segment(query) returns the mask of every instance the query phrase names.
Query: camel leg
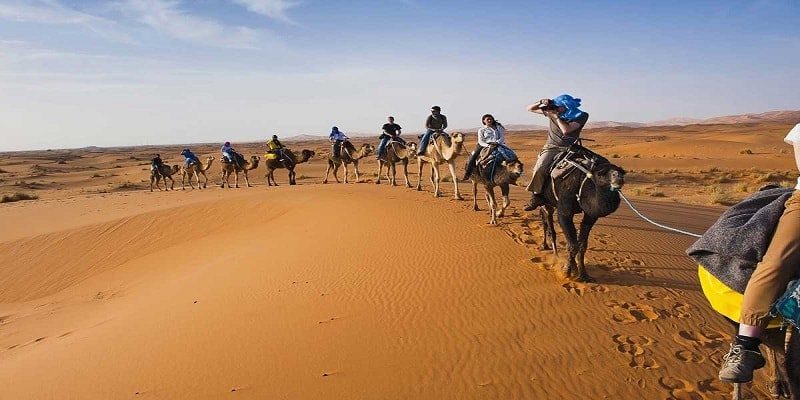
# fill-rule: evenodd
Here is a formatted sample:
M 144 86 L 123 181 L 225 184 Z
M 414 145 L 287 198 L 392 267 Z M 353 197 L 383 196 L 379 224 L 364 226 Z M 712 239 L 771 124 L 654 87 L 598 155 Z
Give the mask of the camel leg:
M 454 160 L 450 160 L 449 162 L 448 160 L 448 166 L 454 185 L 454 198 L 457 200 L 464 200 L 462 196 L 461 196 L 459 192 L 458 181 L 457 176 L 456 178 L 455 164 Z
M 438 167 L 435 163 L 431 163 L 431 181 L 432 185 L 434 188 L 434 197 L 440 197 L 441 194 L 439 188 L 439 183 L 440 179 Z
M 173 190 L 174 192 L 174 185 L 175 183 L 173 178 L 171 177 L 173 176 L 169 176 L 170 182 L 171 180 L 170 190 Z M 165 183 L 165 190 L 166 188 L 166 180 Z
M 567 263 L 563 268 L 564 274 L 568 277 L 572 277 L 572 272 L 576 269 L 575 260 L 578 246 L 577 231 L 573 219 L 574 216 L 558 211 L 557 210 L 559 223 L 566 238 L 568 250 L 568 258 Z
M 551 250 L 551 246 L 547 244 L 549 239 L 552 245 L 552 249 L 555 255 L 558 256 L 558 250 L 557 241 L 553 216 L 554 208 L 547 206 L 541 206 L 539 210 L 541 222 L 543 229 L 543 243 L 539 247 L 540 250 Z
M 226 179 L 227 175 L 224 169 L 223 169 L 221 177 L 221 182 L 220 187 L 223 188 L 225 187 Z M 230 187 L 229 185 L 228 183 L 228 187 Z
M 333 168 L 333 174 L 335 179 L 337 183 L 340 183 L 340 181 L 338 177 L 338 171 L 341 166 L 342 168 L 342 164 L 335 164 Z
M 390 163 L 391 172 L 391 176 L 390 180 L 391 186 L 396 186 L 396 165 L 393 161 L 392 163 Z
M 417 162 L 418 168 L 418 180 L 416 188 L 417 191 L 421 191 L 422 188 L 421 183 L 423 176 L 422 172 L 423 170 L 423 162 L 422 160 L 418 158 L 418 164 Z
M 355 179 L 355 183 L 359 183 L 360 181 L 359 167 L 359 163 L 358 160 L 354 160 L 353 165 L 354 163 Z
M 150 182 L 150 191 L 153 192 L 153 187 L 154 177 L 151 173 Z
M 235 184 L 235 188 L 239 188 L 238 181 L 239 177 L 239 173 L 238 171 L 234 171 L 235 177 L 234 175 Z
M 330 170 L 331 172 L 332 164 L 332 163 L 329 159 L 328 164 L 328 168 L 327 166 L 325 177 L 322 183 L 325 184 L 329 183 L 328 182 L 328 177 Z
M 411 186 L 409 179 L 408 170 L 408 160 L 407 158 L 402 161 L 403 165 L 403 170 L 405 181 L 405 186 L 408 188 L 412 187 Z
M 376 184 L 380 184 L 381 180 L 381 175 L 383 168 L 383 161 L 379 159 L 378 162 L 378 170 L 376 176 Z M 387 164 L 387 168 L 388 170 L 388 166 Z M 387 178 L 388 180 L 388 175 Z
M 588 248 L 588 243 L 591 229 L 597 220 L 597 217 L 588 215 L 584 213 L 580 226 L 580 231 L 578 239 L 577 260 L 577 264 L 578 280 L 584 282 L 591 282 L 595 280 L 590 277 L 586 271 L 585 262 L 585 254 Z
M 343 162 L 342 164 L 342 168 L 344 169 L 343 175 L 344 173 L 344 183 L 349 183 L 349 173 L 347 163 Z
M 497 202 L 495 197 L 494 186 L 484 185 L 488 202 L 489 202 L 490 212 L 491 215 L 489 224 L 493 225 L 497 225 Z
M 182 190 L 185 190 L 186 172 L 182 173 Z
M 200 189 L 200 180 L 197 171 L 194 171 L 193 174 L 198 184 L 198 189 Z M 190 176 L 189 178 L 189 182 L 192 189 L 195 189 Z
M 243 172 L 245 180 L 247 187 L 252 187 L 252 186 L 249 182 L 249 178 L 248 173 L 246 170 Z
M 294 169 L 294 167 L 290 168 L 287 168 L 289 172 L 289 185 L 296 185 L 296 173 Z
M 474 211 L 479 211 L 479 209 L 477 201 L 477 187 L 478 185 L 476 180 L 472 178 L 472 184 L 473 192 L 472 190 L 473 196 L 473 207 Z
M 500 187 L 502 195 L 503 200 L 503 204 L 498 211 L 497 216 L 498 217 L 503 217 L 506 209 L 509 205 L 510 204 L 509 195 L 509 190 L 510 190 L 508 185 L 501 185 Z

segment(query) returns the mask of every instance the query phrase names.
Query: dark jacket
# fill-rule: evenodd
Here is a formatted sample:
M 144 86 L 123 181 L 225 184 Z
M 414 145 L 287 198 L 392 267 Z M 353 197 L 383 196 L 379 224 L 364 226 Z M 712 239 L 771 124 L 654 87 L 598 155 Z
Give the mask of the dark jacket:
M 727 210 L 685 253 L 703 266 L 715 277 L 739 293 L 743 293 L 754 270 L 763 257 L 771 240 L 778 222 L 784 211 L 786 202 L 793 192 L 793 188 L 777 188 L 757 192 Z

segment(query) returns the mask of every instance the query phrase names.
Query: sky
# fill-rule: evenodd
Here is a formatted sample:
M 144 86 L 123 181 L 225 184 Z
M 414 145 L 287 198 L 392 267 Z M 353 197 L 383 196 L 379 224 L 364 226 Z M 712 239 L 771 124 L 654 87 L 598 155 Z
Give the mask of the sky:
M 800 2 L 795 0 L 717 1 L 575 1 L 271 0 L 0 0 L 0 151 L 105 146 L 261 140 L 276 133 L 284 138 L 300 134 L 326 135 L 334 124 L 346 133 L 377 134 L 389 114 L 408 132 L 420 131 L 432 105 L 440 105 L 454 128 L 477 127 L 484 112 L 507 124 L 545 124 L 542 116 L 524 111 L 529 103 L 567 93 L 583 99 L 583 107 L 594 121 L 606 120 L 643 122 L 676 117 L 703 117 L 800 108 Z

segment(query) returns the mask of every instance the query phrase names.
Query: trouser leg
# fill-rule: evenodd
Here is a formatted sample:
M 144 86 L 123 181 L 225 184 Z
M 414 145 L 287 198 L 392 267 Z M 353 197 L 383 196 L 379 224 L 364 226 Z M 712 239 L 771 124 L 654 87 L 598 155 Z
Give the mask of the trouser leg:
M 789 282 L 800 274 L 800 191 L 796 190 L 786 203 L 786 207 L 779 221 L 772 239 L 763 258 L 756 268 L 745 290 L 740 322 L 747 325 L 765 328 L 770 320 L 769 312 L 774 302 L 784 293 Z
M 465 167 L 465 171 L 464 175 L 463 180 L 469 179 L 472 173 L 472 172 L 476 165 L 477 160 L 480 155 L 482 147 L 479 143 L 471 154 L 469 158 Z
M 537 161 L 533 169 L 533 177 L 526 189 L 538 195 L 542 194 L 546 180 L 549 174 L 550 167 L 557 154 L 562 150 L 556 148 L 554 149 L 543 149 L 538 156 Z

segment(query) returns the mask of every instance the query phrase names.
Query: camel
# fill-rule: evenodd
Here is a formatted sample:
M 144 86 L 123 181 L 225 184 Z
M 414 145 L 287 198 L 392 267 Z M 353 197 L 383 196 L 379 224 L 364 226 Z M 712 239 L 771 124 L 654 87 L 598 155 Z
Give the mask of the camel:
M 800 400 L 800 332 L 790 325 L 785 329 L 768 329 L 762 340 L 767 366 L 766 374 L 769 380 L 768 389 L 772 398 L 783 398 L 793 400 Z M 740 400 L 745 398 L 742 389 L 742 384 L 734 384 L 733 399 Z
M 180 171 L 180 166 L 176 164 L 171 167 L 162 164 L 158 170 L 151 167 L 150 186 L 151 193 L 153 191 L 153 187 L 154 181 L 156 188 L 160 189 L 159 182 L 162 178 L 164 180 L 165 190 L 174 190 L 174 179 L 171 177 L 179 171 Z M 170 187 L 167 187 L 166 183 L 167 177 L 171 182 Z
M 270 160 L 266 154 L 265 157 L 265 164 L 267 171 L 266 175 L 268 186 L 278 186 L 274 177 L 274 170 L 281 168 L 285 168 L 288 170 L 289 180 L 289 185 L 296 185 L 296 182 L 294 169 L 297 164 L 308 162 L 311 158 L 315 156 L 315 152 L 311 150 L 305 149 L 301 151 L 302 157 L 299 161 L 292 151 L 288 149 L 282 149 L 283 153 L 284 161 L 280 161 L 276 158 Z
M 205 167 L 203 167 L 202 162 L 199 161 L 188 166 L 184 163 L 182 167 L 182 190 L 185 190 L 185 185 L 186 179 L 188 176 L 188 181 L 192 189 L 194 189 L 194 185 L 192 182 L 192 175 L 194 175 L 198 185 L 198 189 L 206 188 L 208 180 L 206 172 L 210 167 L 214 160 L 214 156 L 208 156 Z M 201 187 L 200 182 L 199 175 L 203 175 L 205 179 Z
M 518 160 L 510 161 L 502 160 L 497 166 L 492 177 L 489 176 L 491 172 L 491 164 L 495 161 L 489 161 L 489 165 L 482 167 L 480 162 L 473 170 L 470 176 L 473 184 L 473 210 L 479 211 L 477 200 L 477 188 L 479 183 L 483 185 L 485 192 L 485 196 L 490 209 L 490 219 L 489 224 L 493 225 L 497 225 L 497 219 L 503 216 L 506 209 L 510 203 L 509 197 L 510 185 L 517 185 L 517 180 L 523 173 L 523 164 Z M 499 210 L 494 191 L 496 186 L 500 187 L 503 198 L 503 203 Z
M 434 187 L 434 197 L 441 197 L 440 184 L 440 176 L 438 166 L 447 163 L 454 185 L 454 198 L 458 200 L 463 200 L 463 197 L 459 194 L 458 181 L 455 171 L 455 159 L 462 153 L 464 137 L 463 133 L 457 132 L 448 135 L 450 140 L 445 139 L 446 133 L 436 135 L 429 141 L 428 145 L 423 154 L 417 156 L 418 164 L 418 179 L 416 190 L 422 190 L 421 182 L 423 165 L 428 162 L 431 166 L 431 182 Z
M 359 160 L 371 154 L 374 150 L 374 146 L 368 144 L 364 144 L 357 151 L 350 141 L 345 141 L 342 146 L 340 157 L 335 157 L 333 153 L 328 156 L 328 165 L 323 183 L 325 185 L 328 181 L 329 172 L 333 169 L 333 175 L 337 183 L 340 183 L 337 173 L 340 166 L 344 167 L 344 182 L 349 184 L 348 177 L 348 172 L 347 165 L 351 163 L 354 165 L 355 173 L 356 183 L 360 183 L 360 176 L 358 168 Z
M 403 166 L 403 172 L 405 179 L 406 187 L 411 187 L 408 175 L 408 163 L 410 158 L 416 157 L 416 143 L 411 142 L 404 145 L 396 141 L 390 141 L 387 146 L 386 152 L 383 158 L 378 159 L 379 168 L 378 170 L 376 184 L 380 184 L 381 174 L 384 164 L 386 164 L 386 178 L 392 186 L 396 186 L 396 163 L 400 162 Z
M 566 278 L 575 276 L 578 281 L 588 282 L 593 280 L 586 272 L 584 260 L 587 249 L 590 231 L 599 218 L 607 216 L 616 211 L 620 203 L 619 191 L 624 184 L 625 171 L 602 157 L 579 145 L 572 147 L 590 159 L 592 164 L 587 173 L 577 169 L 558 180 L 548 182 L 543 193 L 545 203 L 540 209 L 540 215 L 544 229 L 544 239 L 541 249 L 549 249 L 547 242 L 548 236 L 552 239 L 553 251 L 557 254 L 556 236 L 553 221 L 553 214 L 557 210 L 559 223 L 566 238 L 569 255 L 567 262 L 562 270 Z M 573 221 L 575 214 L 584 213 L 580 226 L 579 234 Z
M 258 156 L 252 155 L 249 161 L 242 159 L 240 164 L 232 163 L 227 160 L 223 157 L 221 160 L 222 172 L 222 177 L 221 188 L 225 188 L 226 182 L 230 189 L 229 178 L 232 174 L 235 175 L 235 188 L 239 188 L 238 181 L 239 173 L 243 172 L 247 187 L 253 187 L 249 182 L 248 173 L 249 170 L 257 169 L 260 159 Z M 246 165 L 244 167 L 240 167 L 241 163 Z

